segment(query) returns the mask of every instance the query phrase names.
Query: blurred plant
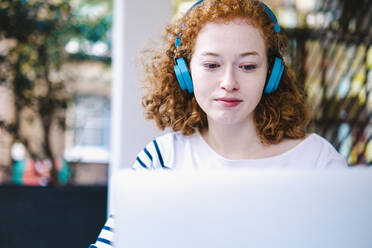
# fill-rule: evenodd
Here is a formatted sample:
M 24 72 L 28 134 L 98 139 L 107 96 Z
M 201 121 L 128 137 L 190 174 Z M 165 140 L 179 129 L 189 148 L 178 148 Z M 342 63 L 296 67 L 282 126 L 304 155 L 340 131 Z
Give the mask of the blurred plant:
M 66 87 L 68 83 L 60 72 L 61 66 L 72 56 L 66 51 L 71 41 L 77 40 L 81 49 L 73 54 L 74 58 L 83 59 L 94 57 L 99 58 L 101 57 L 89 53 L 90 49 L 85 49 L 84 43 L 93 44 L 100 42 L 102 49 L 102 44 L 106 44 L 108 50 L 105 54 L 104 61 L 109 61 L 110 53 L 109 30 L 111 26 L 111 17 L 107 14 L 110 9 L 106 10 L 105 14 L 95 18 L 84 16 L 80 12 L 84 10 L 84 6 L 95 4 L 92 0 L 79 1 L 74 11 L 69 0 L 0 0 L 0 49 L 0 84 L 10 89 L 13 95 L 14 117 L 12 121 L 0 119 L 0 127 L 8 132 L 14 140 L 24 144 L 28 152 L 33 159 L 41 159 L 48 158 L 54 161 L 61 155 L 53 153 L 50 138 L 52 125 L 57 124 L 60 129 L 65 130 L 65 112 L 71 99 Z M 21 129 L 21 114 L 26 109 L 32 111 L 33 115 L 27 121 L 32 122 L 38 119 L 41 123 L 43 140 L 41 149 L 36 150 L 30 145 L 33 141 L 24 136 Z M 57 169 L 53 167 L 49 184 L 58 184 Z
M 13 46 L 0 59 L 1 66 L 6 68 L 1 75 L 0 82 L 12 90 L 14 102 L 14 119 L 10 123 L 5 120 L 0 120 L 0 125 L 12 135 L 14 140 L 22 142 L 33 159 L 49 158 L 54 161 L 56 155 L 52 152 L 50 136 L 52 124 L 56 122 L 63 130 L 65 121 L 65 111 L 68 105 L 69 97 L 66 93 L 63 80 L 57 73 L 66 57 L 63 47 L 66 42 L 66 25 L 71 19 L 71 10 L 68 1 L 37 1 L 15 0 L 2 0 L 0 4 L 0 36 L 4 39 L 13 41 Z M 33 122 L 35 117 L 41 121 L 43 139 L 42 148 L 37 151 L 33 150 L 30 145 L 32 141 L 23 136 L 20 125 L 21 121 L 21 112 L 26 109 L 31 110 L 33 114 L 29 121 Z M 58 183 L 57 174 L 53 167 L 51 175 L 50 183 L 54 184 Z
M 72 59 L 90 59 L 102 61 L 110 65 L 111 59 L 111 33 L 113 0 L 73 0 L 71 4 L 73 11 L 74 21 L 70 24 L 70 28 L 73 34 L 66 45 L 66 50 Z

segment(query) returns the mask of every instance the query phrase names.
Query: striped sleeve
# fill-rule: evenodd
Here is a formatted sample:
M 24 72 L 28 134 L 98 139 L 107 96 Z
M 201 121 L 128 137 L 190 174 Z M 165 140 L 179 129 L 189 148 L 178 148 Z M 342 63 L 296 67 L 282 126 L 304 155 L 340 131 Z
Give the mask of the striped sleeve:
M 114 237 L 113 239 L 114 231 L 114 216 L 112 215 L 110 215 L 100 233 L 95 243 L 90 245 L 89 248 L 113 248 L 113 243 Z
M 134 163 L 133 168 L 133 169 L 137 170 L 148 169 L 169 169 L 167 165 L 165 164 L 163 155 L 164 153 L 160 148 L 158 143 L 156 139 L 155 139 L 147 145 L 141 152 L 139 152 Z

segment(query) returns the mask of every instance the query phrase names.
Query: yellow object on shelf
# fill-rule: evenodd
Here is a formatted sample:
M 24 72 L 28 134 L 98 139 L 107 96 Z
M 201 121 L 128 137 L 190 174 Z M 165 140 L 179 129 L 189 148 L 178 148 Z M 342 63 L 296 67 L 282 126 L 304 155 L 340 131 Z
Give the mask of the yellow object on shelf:
M 370 46 L 367 52 L 366 56 L 366 60 L 367 68 L 368 70 L 372 68 L 372 46 Z
M 349 94 L 351 97 L 355 97 L 359 95 L 359 94 L 362 89 L 364 83 L 366 79 L 366 70 L 364 64 L 355 75 L 351 83 L 351 88 Z

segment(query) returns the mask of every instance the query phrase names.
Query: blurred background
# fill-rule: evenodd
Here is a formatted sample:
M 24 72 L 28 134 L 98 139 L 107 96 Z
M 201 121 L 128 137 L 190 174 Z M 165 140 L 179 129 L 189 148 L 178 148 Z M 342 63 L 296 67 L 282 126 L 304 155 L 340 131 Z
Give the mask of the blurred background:
M 138 151 L 154 137 L 159 134 L 154 125 L 143 119 L 140 103 L 141 92 L 136 62 L 138 52 L 160 37 L 162 28 L 168 22 L 184 13 L 196 1 L 168 0 L 157 1 L 135 0 L 0 0 L 0 224 L 0 247 L 65 247 L 86 247 L 94 241 L 106 217 L 107 211 L 108 187 L 111 173 L 121 168 L 130 167 Z M 295 68 L 299 82 L 307 92 L 307 100 L 313 111 L 313 120 L 308 131 L 317 133 L 328 139 L 347 160 L 351 167 L 363 167 L 372 165 L 372 45 L 372 6 L 369 0 L 352 1 L 342 0 L 264 0 L 273 9 L 283 30 L 289 36 L 290 50 L 286 59 Z

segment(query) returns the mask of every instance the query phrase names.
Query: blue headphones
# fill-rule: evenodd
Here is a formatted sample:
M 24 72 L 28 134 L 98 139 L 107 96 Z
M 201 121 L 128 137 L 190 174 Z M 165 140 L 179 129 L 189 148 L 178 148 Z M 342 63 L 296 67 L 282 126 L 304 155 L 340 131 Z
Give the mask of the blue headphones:
M 175 62 L 174 69 L 176 76 L 178 82 L 182 90 L 186 90 L 190 93 L 193 93 L 193 83 L 191 77 L 190 72 L 185 59 L 181 57 L 179 58 L 175 58 Z M 280 81 L 285 67 L 281 58 L 275 57 L 273 66 L 271 72 L 268 77 L 264 91 L 267 94 L 274 92 L 278 87 Z M 275 15 L 269 7 L 265 4 L 261 2 L 261 3 L 269 17 L 274 24 L 274 29 L 276 33 L 280 33 L 280 27 L 278 23 Z M 175 44 L 176 50 L 181 44 L 181 34 L 176 37 Z M 203 0 L 199 0 L 187 11 L 185 15 L 186 15 L 197 5 L 203 2 Z

